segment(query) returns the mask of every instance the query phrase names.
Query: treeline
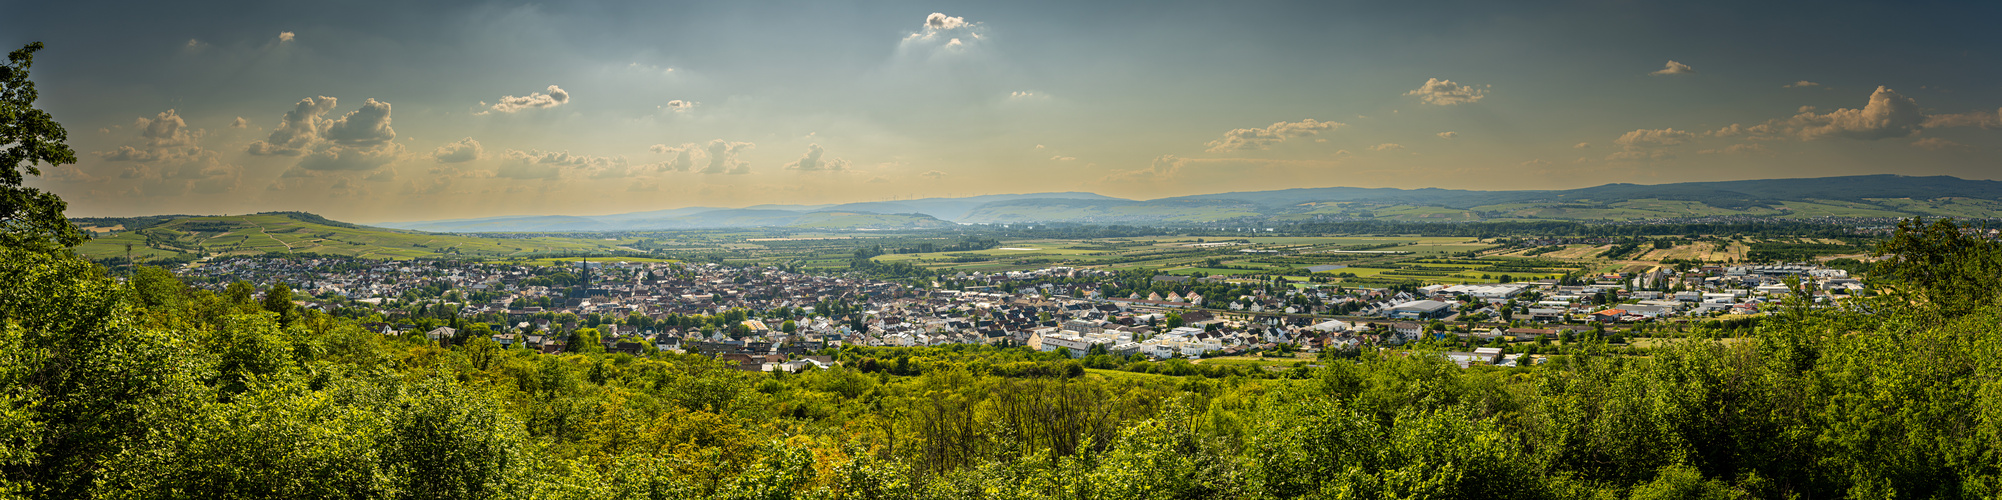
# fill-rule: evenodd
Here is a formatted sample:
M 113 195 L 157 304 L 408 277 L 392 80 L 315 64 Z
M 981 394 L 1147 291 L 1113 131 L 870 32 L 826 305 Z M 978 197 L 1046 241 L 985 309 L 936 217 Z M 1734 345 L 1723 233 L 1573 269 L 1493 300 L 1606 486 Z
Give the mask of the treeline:
M 901 376 L 917 376 L 935 372 L 960 371 L 979 377 L 1076 379 L 1085 375 L 1087 369 L 1114 370 L 1139 374 L 1204 377 L 1214 379 L 1310 378 L 1310 370 L 1274 371 L 1243 365 L 1198 364 L 1188 359 L 1171 359 L 1157 362 L 1140 355 L 1117 355 L 1110 353 L 1104 345 L 1095 345 L 1086 352 L 1074 353 L 1062 348 L 1050 351 L 1035 351 L 1019 346 L 1008 347 L 955 344 L 946 346 L 905 348 L 846 348 L 839 353 L 849 366 L 865 373 L 884 373 Z M 1181 326 L 1179 318 L 1172 321 L 1172 326 Z
M 133 231 L 149 228 L 175 220 L 196 217 L 195 215 L 158 215 L 154 216 L 120 217 L 97 217 L 68 219 L 71 223 L 81 226 L 106 227 L 122 227 L 124 231 Z M 4 167 L 12 167 L 10 164 Z
M 261 212 L 256 215 L 278 215 L 305 222 L 329 226 L 356 229 L 364 227 L 354 224 L 336 221 L 312 213 L 300 211 L 275 211 L 273 212 Z
M 976 237 L 964 239 L 950 244 L 941 245 L 935 242 L 920 242 L 910 246 L 895 248 L 892 253 L 900 254 L 946 252 L 971 251 L 985 250 L 999 247 L 1001 240 L 990 238 L 980 238 Z
M 1837 237 L 1852 236 L 1849 227 L 1845 225 L 1783 221 L 1744 223 L 1609 224 L 1560 221 L 1432 223 L 1376 221 L 1322 222 L 1304 223 L 1282 227 L 1283 232 L 1299 234 L 1405 234 L 1425 236 L 1476 237 L 1485 238 L 1510 237 L 1631 237 L 1654 236 L 1729 235 L 1780 237 Z
M 1868 249 L 1847 245 L 1812 243 L 1751 243 L 1745 259 L 1752 262 L 1772 263 L 1777 262 L 1808 262 L 1819 256 L 1849 253 L 1862 253 Z
M 1598 254 L 1599 258 L 1616 260 L 1627 258 L 1641 248 L 1643 241 L 1635 240 L 1613 246 L 1607 250 Z
M 849 265 L 849 271 L 863 276 L 888 279 L 927 277 L 935 275 L 935 271 L 906 262 L 893 262 L 887 263 L 876 261 L 871 257 L 882 254 L 879 247 L 872 250 L 857 250 Z

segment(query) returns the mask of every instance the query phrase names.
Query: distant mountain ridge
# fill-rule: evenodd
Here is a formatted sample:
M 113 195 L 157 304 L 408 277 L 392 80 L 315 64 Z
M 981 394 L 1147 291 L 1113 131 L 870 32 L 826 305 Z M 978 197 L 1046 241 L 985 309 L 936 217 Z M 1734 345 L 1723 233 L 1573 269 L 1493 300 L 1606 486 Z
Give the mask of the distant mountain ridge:
M 1220 193 L 1137 200 L 1080 192 L 1013 194 L 818 205 L 760 205 L 743 208 L 694 207 L 598 216 L 516 216 L 375 224 L 382 227 L 439 232 L 531 232 L 659 230 L 738 227 L 907 228 L 935 227 L 953 223 L 1007 224 L 1061 222 L 1112 224 L 1198 224 L 1223 221 L 1295 221 L 1333 218 L 1439 221 L 1546 219 L 1569 220 L 1620 220 L 1724 216 L 1792 217 L 1880 217 L 1947 216 L 1980 218 L 2002 216 L 2002 182 L 1939 176 L 1881 175 L 1673 183 L 1652 185 L 1619 183 L 1567 190 L 1478 191 L 1474 190 L 1331 187 Z
M 759 205 L 741 208 L 694 207 L 598 216 L 519 216 L 385 223 L 374 224 L 380 227 L 438 232 L 528 232 L 705 229 L 733 227 L 790 227 L 857 228 L 870 227 L 855 220 L 862 217 L 881 225 L 878 229 L 904 229 L 945 226 L 985 204 L 1025 199 L 1118 199 L 1090 193 L 1054 192 L 1048 193 L 989 195 L 955 198 L 937 198 L 830 205 Z

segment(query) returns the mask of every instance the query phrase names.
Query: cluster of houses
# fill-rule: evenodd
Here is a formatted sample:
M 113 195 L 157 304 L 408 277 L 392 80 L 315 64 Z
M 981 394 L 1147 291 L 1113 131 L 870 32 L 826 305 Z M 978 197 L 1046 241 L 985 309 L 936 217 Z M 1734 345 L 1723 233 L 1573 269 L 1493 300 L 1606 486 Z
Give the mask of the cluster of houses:
M 1825 303 L 1862 286 L 1840 270 L 1798 265 L 1711 267 L 1601 276 L 1589 284 L 1562 285 L 1555 281 L 1427 286 L 1411 291 L 1307 285 L 1264 294 L 1213 298 L 1190 292 L 1104 297 L 1093 283 L 1110 272 L 1062 267 L 1003 273 L 964 273 L 953 277 L 957 289 L 915 287 L 851 276 L 805 274 L 777 268 L 683 263 L 591 262 L 579 269 L 585 283 L 562 286 L 547 283 L 549 267 L 445 261 L 377 261 L 335 258 L 243 258 L 218 260 L 182 271 L 211 286 L 244 279 L 260 286 L 280 282 L 319 297 L 340 296 L 347 307 L 388 307 L 413 300 L 435 301 L 438 289 L 485 296 L 456 304 L 467 317 L 494 318 L 495 343 L 549 351 L 564 350 L 583 317 L 612 318 L 592 323 L 609 350 L 639 353 L 649 349 L 695 352 L 737 362 L 747 370 L 796 370 L 815 363 L 798 363 L 818 348 L 844 346 L 933 346 L 951 344 L 1019 345 L 1082 356 L 1094 351 L 1165 358 L 1253 352 L 1285 345 L 1314 350 L 1420 338 L 1429 322 L 1476 319 L 1490 323 L 1476 332 L 1513 337 L 1555 335 L 1563 325 L 1589 321 L 1616 323 L 1728 312 L 1758 313 L 1762 304 L 1799 292 Z M 726 329 L 628 321 L 624 319 L 723 315 L 740 310 L 745 318 Z M 442 326 L 421 333 L 442 341 L 460 338 L 459 330 Z M 404 322 L 371 325 L 386 333 L 407 333 L 414 327 Z M 1325 314 L 1337 303 L 1354 313 L 1333 319 Z M 1158 280 L 1183 285 L 1189 277 L 1163 276 Z

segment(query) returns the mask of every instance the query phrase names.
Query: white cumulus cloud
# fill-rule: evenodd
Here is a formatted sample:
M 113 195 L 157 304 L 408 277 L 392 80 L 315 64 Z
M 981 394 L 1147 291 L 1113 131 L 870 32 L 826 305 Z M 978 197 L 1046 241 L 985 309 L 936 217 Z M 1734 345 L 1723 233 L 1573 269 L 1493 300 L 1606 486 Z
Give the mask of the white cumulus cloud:
M 1721 149 L 1704 149 L 1697 152 L 1699 154 L 1728 154 L 1746 152 L 1763 152 L 1767 151 L 1767 147 L 1762 144 L 1750 143 L 1733 144 Z
M 1486 96 L 1486 90 L 1456 83 L 1452 81 L 1433 78 L 1429 78 L 1420 88 L 1409 91 L 1403 94 L 1409 96 L 1418 96 L 1425 103 L 1444 106 L 1472 103 L 1477 102 Z
M 1676 75 L 1692 73 L 1696 71 L 1691 66 L 1676 61 L 1670 60 L 1665 64 L 1664 68 L 1650 73 L 1652 75 Z
M 844 159 L 835 158 L 831 159 L 823 159 L 825 151 L 823 147 L 817 144 L 809 144 L 807 152 L 798 160 L 785 164 L 784 168 L 789 170 L 816 171 L 824 170 L 829 171 L 841 171 L 848 170 L 851 163 Z
M 481 144 L 472 138 L 468 137 L 459 141 L 446 144 L 433 151 L 432 158 L 439 163 L 462 163 L 477 160 L 483 157 L 483 149 Z
M 151 147 L 177 147 L 192 146 L 202 134 L 200 130 L 191 129 L 187 126 L 185 120 L 178 115 L 176 110 L 170 109 L 150 118 L 140 117 L 135 122 L 135 128 L 140 129 L 142 137 L 146 138 Z
M 1823 114 L 1804 112 L 1788 119 L 1786 123 L 1802 140 L 1812 140 L 1832 136 L 1859 139 L 1877 139 L 1906 137 L 1915 133 L 1926 123 L 1927 117 L 1922 113 L 1914 100 L 1880 85 L 1871 95 L 1867 104 L 1861 109 L 1842 108 Z
M 1696 134 L 1671 128 L 1663 129 L 1641 129 L 1626 133 L 1614 141 L 1617 144 L 1631 148 L 1669 146 L 1680 145 L 1696 138 Z
M 715 139 L 706 144 L 707 166 L 700 170 L 699 173 L 714 174 L 745 174 L 749 172 L 748 163 L 736 158 L 737 153 L 756 147 L 754 143 L 726 141 L 722 139 Z
M 571 95 L 556 85 L 551 85 L 546 89 L 547 93 L 533 92 L 526 96 L 504 96 L 487 110 L 476 114 L 484 115 L 490 112 L 513 113 L 528 109 L 552 108 L 567 103 Z
M 1976 112 L 1952 114 L 1938 114 L 1928 116 L 1923 125 L 1927 128 L 1967 127 L 1994 128 L 2002 127 L 2002 108 L 1995 112 Z
M 295 109 L 284 114 L 279 125 L 266 140 L 251 143 L 245 152 L 255 155 L 274 155 L 297 156 L 305 154 L 305 148 L 319 141 L 321 133 L 332 122 L 322 117 L 337 105 L 337 98 L 321 96 L 305 98 L 295 105 Z
M 1234 129 L 1225 133 L 1223 138 L 1206 144 L 1209 152 L 1224 152 L 1248 149 L 1265 149 L 1271 145 L 1292 138 L 1316 135 L 1322 131 L 1346 127 L 1344 123 L 1319 121 L 1312 119 L 1306 119 L 1299 122 L 1277 122 L 1265 128 L 1244 128 Z
M 301 160 L 296 166 L 309 171 L 365 171 L 377 168 L 400 159 L 404 150 L 402 145 L 392 142 L 396 134 L 392 127 L 392 107 L 390 103 L 366 99 L 360 108 L 337 118 L 325 118 L 327 114 L 337 107 L 337 99 L 323 96 L 303 99 L 293 109 L 282 116 L 280 125 L 264 140 L 253 142 L 245 150 L 252 155 L 300 156 Z
M 659 154 L 664 154 L 672 156 L 668 160 L 646 165 L 651 169 L 659 171 L 689 171 L 695 163 L 695 157 L 704 150 L 700 145 L 688 143 L 677 146 L 669 146 L 665 144 L 656 144 L 649 147 L 650 151 Z
M 906 36 L 899 44 L 904 48 L 926 48 L 936 52 L 954 52 L 964 50 L 969 46 L 981 42 L 985 37 L 983 33 L 984 29 L 980 23 L 966 21 L 963 17 L 956 17 L 934 12 L 927 16 L 921 29 Z
M 621 177 L 630 174 L 629 164 L 624 158 L 583 155 L 574 155 L 567 152 L 532 150 L 508 150 L 501 155 L 502 161 L 494 176 L 501 178 L 524 180 L 551 180 L 559 178 L 570 172 L 582 173 L 596 178 Z
M 338 144 L 351 146 L 380 144 L 394 139 L 397 135 L 390 125 L 391 119 L 391 104 L 371 99 L 365 99 L 362 107 L 330 122 L 324 134 L 325 138 Z
M 134 126 L 141 141 L 135 145 L 122 145 L 110 150 L 100 151 L 93 153 L 103 160 L 145 163 L 184 163 L 200 161 L 216 165 L 218 156 L 215 152 L 202 148 L 198 143 L 205 134 L 204 130 L 191 128 L 175 109 L 170 109 L 150 117 L 140 117 L 135 120 Z

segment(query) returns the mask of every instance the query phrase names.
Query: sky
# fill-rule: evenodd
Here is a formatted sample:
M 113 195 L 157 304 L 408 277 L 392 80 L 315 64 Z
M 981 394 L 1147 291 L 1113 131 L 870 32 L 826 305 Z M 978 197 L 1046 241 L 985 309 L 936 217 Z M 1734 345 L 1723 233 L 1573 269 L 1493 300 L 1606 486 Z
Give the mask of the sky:
M 1499 190 L 1888 173 L 2002 179 L 2002 2 L 1177 2 L 837 2 L 703 2 L 43 2 L 13 5 L 0 20 L 0 46 L 45 42 L 31 70 L 44 108 L 66 127 L 80 161 L 30 181 L 69 200 L 71 216 L 242 213 L 298 209 L 356 223 L 536 214 L 606 214 L 695 206 L 836 203 L 986 194 L 1083 191 L 1138 200 L 1217 192 L 1336 186 Z

